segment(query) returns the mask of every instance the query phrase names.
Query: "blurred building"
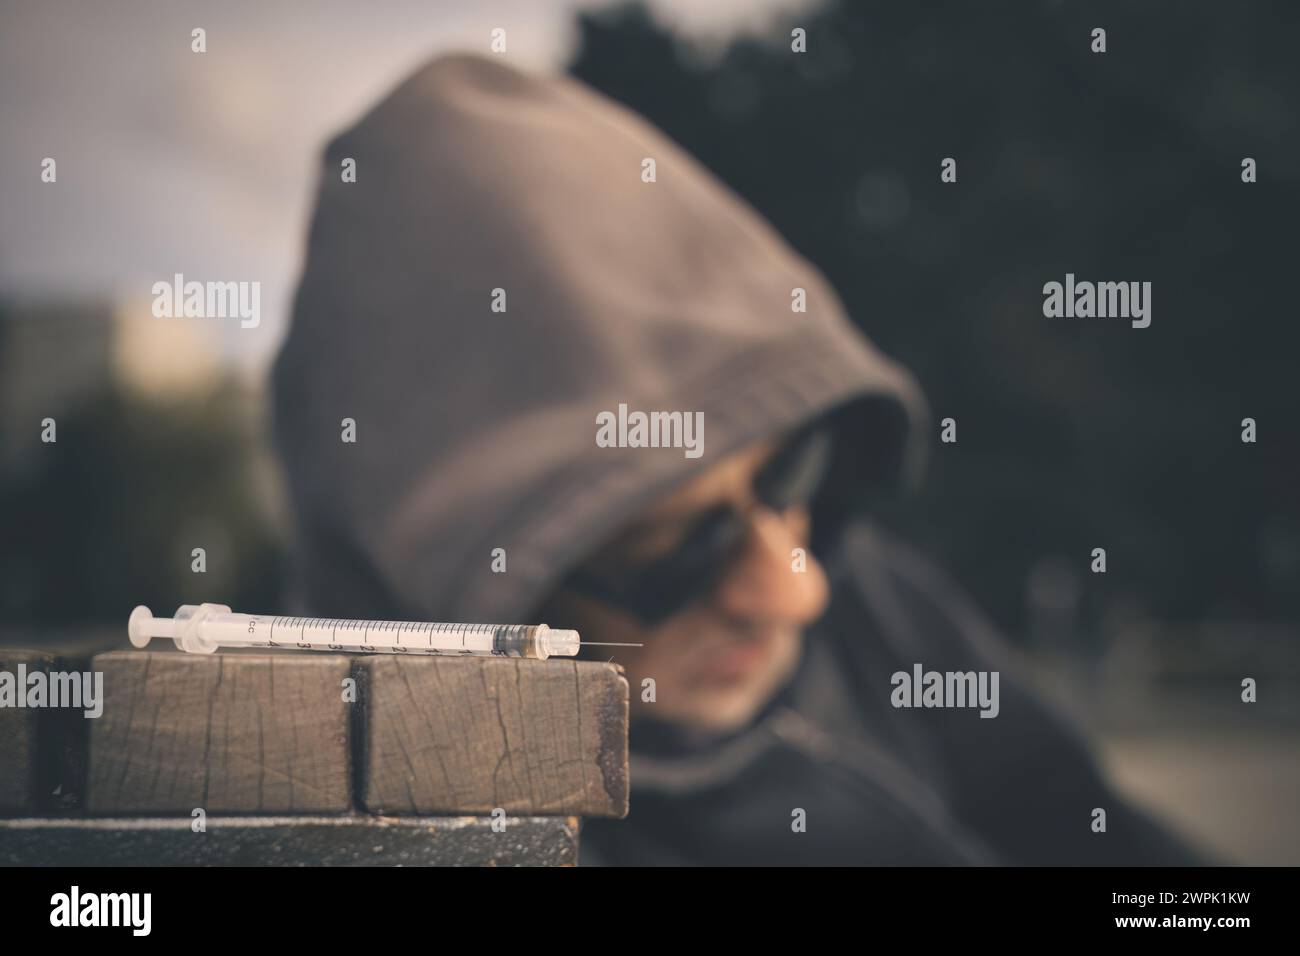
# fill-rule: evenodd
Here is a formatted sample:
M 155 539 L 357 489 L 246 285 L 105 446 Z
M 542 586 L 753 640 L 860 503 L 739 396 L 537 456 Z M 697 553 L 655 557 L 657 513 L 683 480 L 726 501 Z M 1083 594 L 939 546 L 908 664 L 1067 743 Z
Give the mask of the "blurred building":
M 27 633 L 27 643 L 42 643 L 57 630 L 112 625 L 139 602 L 167 606 L 205 600 L 273 607 L 279 592 L 285 509 L 266 437 L 261 391 L 243 374 L 234 371 L 220 347 L 218 326 L 206 319 L 154 317 L 149 299 L 117 301 L 106 299 L 62 302 L 10 302 L 0 308 L 0 593 L 0 631 Z M 47 418 L 54 420 L 55 442 L 42 441 Z M 193 567 L 195 548 L 204 551 L 204 569 Z
M 23 468 L 32 447 L 40 443 L 44 418 L 59 419 L 110 391 L 120 389 L 165 401 L 208 392 L 218 386 L 222 372 L 215 330 L 198 320 L 156 318 L 151 314 L 149 301 L 114 301 L 106 298 L 61 302 L 10 302 L 0 307 L 0 472 Z

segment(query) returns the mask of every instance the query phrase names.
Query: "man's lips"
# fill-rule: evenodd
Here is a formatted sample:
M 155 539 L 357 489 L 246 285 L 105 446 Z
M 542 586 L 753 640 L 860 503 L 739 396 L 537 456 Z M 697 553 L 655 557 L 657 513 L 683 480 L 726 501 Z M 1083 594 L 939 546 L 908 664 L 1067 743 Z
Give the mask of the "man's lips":
M 748 675 L 772 653 L 775 643 L 775 636 L 766 636 L 728 644 L 702 656 L 697 673 L 702 680 L 711 683 L 736 681 Z

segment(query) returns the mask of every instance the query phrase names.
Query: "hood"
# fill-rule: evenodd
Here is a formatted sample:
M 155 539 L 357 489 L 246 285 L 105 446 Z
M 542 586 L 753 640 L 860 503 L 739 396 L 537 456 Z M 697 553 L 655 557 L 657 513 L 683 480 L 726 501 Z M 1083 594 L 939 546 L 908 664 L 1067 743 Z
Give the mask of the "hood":
M 894 484 L 919 470 L 923 403 L 908 374 L 873 348 L 851 325 L 829 283 L 749 207 L 667 137 L 624 108 L 568 77 L 526 75 L 493 58 L 457 54 L 432 60 L 327 147 L 291 328 L 273 369 L 273 421 L 297 524 L 296 578 L 302 611 L 323 615 L 521 623 L 561 576 L 657 498 L 745 445 L 830 414 L 837 434 L 832 483 L 817 512 L 832 515 L 874 487 Z M 693 457 L 680 448 L 600 447 L 596 433 L 620 408 L 702 414 L 702 454 Z M 805 290 L 806 312 L 792 311 L 796 288 Z M 642 181 L 645 159 L 654 159 L 655 181 Z M 343 419 L 355 421 L 354 441 L 343 441 Z M 346 159 L 355 160 L 355 182 L 340 175 Z M 492 569 L 504 553 L 505 573 Z

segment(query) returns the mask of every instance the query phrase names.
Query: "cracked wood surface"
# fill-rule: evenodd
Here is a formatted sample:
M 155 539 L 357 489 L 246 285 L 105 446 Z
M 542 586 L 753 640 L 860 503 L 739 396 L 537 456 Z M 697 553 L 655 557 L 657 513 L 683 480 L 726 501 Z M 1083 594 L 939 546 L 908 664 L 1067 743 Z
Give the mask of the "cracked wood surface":
M 208 812 L 307 813 L 348 811 L 350 804 L 349 704 L 343 701 L 343 680 L 351 676 L 351 660 L 341 655 L 194 655 L 127 651 L 96 655 L 91 667 L 104 673 L 104 713 L 90 722 L 86 807 L 91 814 L 191 812 L 196 807 Z
M 458 812 L 490 814 L 497 807 L 509 813 L 568 814 L 596 817 L 624 817 L 628 808 L 627 728 L 629 687 L 618 664 L 460 657 L 445 658 L 375 655 L 359 659 L 366 702 L 363 803 L 370 812 L 401 814 Z
M 489 814 L 498 807 L 510 814 L 623 817 L 628 809 L 628 686 L 620 666 L 593 662 L 342 655 L 312 653 L 187 655 L 174 652 L 115 651 L 73 661 L 43 653 L 0 648 L 0 665 L 59 666 L 103 672 L 103 715 L 95 720 L 56 711 L 0 710 L 0 816 L 82 813 L 94 815 L 215 813 L 316 814 L 354 811 L 401 814 Z M 361 695 L 355 704 L 343 702 L 342 681 L 356 677 Z

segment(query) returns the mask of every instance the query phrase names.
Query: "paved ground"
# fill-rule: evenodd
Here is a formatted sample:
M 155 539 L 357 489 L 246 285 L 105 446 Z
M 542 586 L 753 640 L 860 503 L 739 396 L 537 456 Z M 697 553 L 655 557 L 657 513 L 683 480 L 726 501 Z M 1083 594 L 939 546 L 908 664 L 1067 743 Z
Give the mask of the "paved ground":
M 1117 785 L 1196 841 L 1231 864 L 1300 866 L 1300 748 L 1294 735 L 1284 732 L 1257 734 L 1168 731 L 1114 732 L 1096 741 Z

